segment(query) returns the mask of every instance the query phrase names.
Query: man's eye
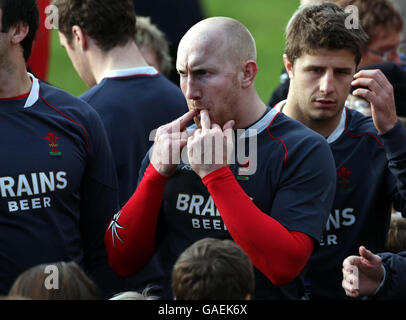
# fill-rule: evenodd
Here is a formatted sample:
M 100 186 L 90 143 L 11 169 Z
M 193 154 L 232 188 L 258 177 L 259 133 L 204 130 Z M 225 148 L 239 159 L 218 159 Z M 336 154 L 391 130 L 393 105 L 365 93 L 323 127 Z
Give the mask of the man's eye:
M 188 75 L 184 72 L 178 71 L 179 76 L 183 78 L 187 76 Z
M 312 68 L 310 71 L 314 73 L 321 73 L 323 70 L 320 68 Z
M 207 74 L 208 72 L 204 70 L 200 70 L 196 72 L 196 75 L 201 76 L 203 76 Z

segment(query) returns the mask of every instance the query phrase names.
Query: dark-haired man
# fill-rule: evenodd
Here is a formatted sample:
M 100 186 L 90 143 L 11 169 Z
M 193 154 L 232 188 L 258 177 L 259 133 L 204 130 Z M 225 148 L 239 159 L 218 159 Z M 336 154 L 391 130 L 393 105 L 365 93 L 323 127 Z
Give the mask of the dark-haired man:
M 326 299 L 345 298 L 345 293 L 341 286 L 341 264 L 345 257 L 356 253 L 361 244 L 378 252 L 383 250 L 390 220 L 392 203 L 397 210 L 406 213 L 406 146 L 404 142 L 406 138 L 406 131 L 397 119 L 392 86 L 380 70 L 365 70 L 355 73 L 361 59 L 367 36 L 363 29 L 347 29 L 345 22 L 349 14 L 334 4 L 328 3 L 321 5 L 303 7 L 294 15 L 287 27 L 284 63 L 291 81 L 287 100 L 281 102 L 273 108 L 301 122 L 326 138 L 334 156 L 337 173 L 337 182 L 335 199 L 322 241 L 319 248 L 310 259 L 309 268 L 306 277 L 313 298 Z M 351 86 L 361 87 L 352 93 L 369 101 L 371 105 L 372 118 L 368 118 L 357 112 L 343 107 Z
M 187 110 L 186 102 L 179 88 L 169 81 L 154 68 L 147 64 L 135 42 L 136 24 L 132 0 L 106 0 L 101 2 L 97 0 L 87 0 L 79 2 L 71 0 L 54 0 L 53 3 L 58 7 L 59 17 L 59 29 L 60 43 L 66 50 L 76 70 L 84 81 L 91 89 L 80 97 L 86 101 L 99 113 L 105 126 L 111 145 L 116 165 L 118 177 L 120 206 L 125 204 L 136 188 L 138 179 L 138 172 L 143 158 L 152 144 L 150 133 L 161 125 L 177 118 Z
M 34 265 L 59 261 L 74 261 L 83 266 L 88 274 L 99 284 L 109 281 L 109 272 L 103 240 L 103 235 L 109 220 L 118 207 L 117 180 L 111 152 L 104 128 L 99 116 L 87 103 L 40 81 L 27 72 L 26 65 L 38 25 L 38 8 L 35 0 L 0 0 L 0 143 L 2 150 L 0 173 L 0 294 L 7 294 L 10 286 L 18 275 Z
M 359 68 L 374 64 L 385 62 L 390 62 L 400 64 L 401 60 L 399 54 L 398 49 L 401 44 L 401 35 L 403 27 L 403 21 L 401 16 L 390 0 L 322 0 L 318 1 L 314 0 L 302 1 L 306 4 L 325 2 L 329 2 L 337 4 L 344 8 L 349 8 L 348 11 L 352 15 L 357 14 L 358 18 L 354 26 L 361 26 L 368 35 L 368 39 L 363 52 L 362 58 L 358 66 Z M 286 99 L 289 88 L 289 78 L 285 72 L 281 76 L 281 85 L 275 89 L 269 101 L 271 107 L 282 100 Z M 348 21 L 353 21 L 353 16 L 351 16 Z M 353 8 L 357 8 L 356 12 Z

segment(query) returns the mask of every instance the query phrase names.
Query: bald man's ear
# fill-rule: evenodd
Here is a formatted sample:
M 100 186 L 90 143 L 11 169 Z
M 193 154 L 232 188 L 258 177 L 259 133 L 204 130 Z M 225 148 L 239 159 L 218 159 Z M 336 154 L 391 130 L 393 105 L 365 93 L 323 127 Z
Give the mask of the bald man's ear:
M 255 77 L 257 73 L 257 65 L 255 61 L 253 60 L 249 60 L 245 62 L 242 69 L 242 73 L 243 75 L 241 84 L 244 89 L 247 88 L 253 84 L 254 82 Z
M 85 51 L 86 50 L 88 46 L 87 37 L 86 35 L 80 27 L 76 25 L 75 25 L 73 26 L 72 27 L 72 32 L 73 36 L 72 41 L 76 43 L 74 44 L 83 51 Z
M 294 77 L 293 68 L 293 64 L 289 59 L 285 53 L 283 56 L 283 60 L 285 68 L 288 74 L 290 79 L 292 79 Z

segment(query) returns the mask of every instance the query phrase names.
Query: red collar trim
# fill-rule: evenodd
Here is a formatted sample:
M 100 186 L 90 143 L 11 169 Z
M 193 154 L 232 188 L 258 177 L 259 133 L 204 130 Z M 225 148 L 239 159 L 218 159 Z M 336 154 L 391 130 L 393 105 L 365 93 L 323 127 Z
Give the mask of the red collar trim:
M 0 101 L 12 100 L 16 100 L 26 98 L 28 97 L 31 91 L 31 88 L 27 93 L 17 96 L 4 98 L 0 98 Z

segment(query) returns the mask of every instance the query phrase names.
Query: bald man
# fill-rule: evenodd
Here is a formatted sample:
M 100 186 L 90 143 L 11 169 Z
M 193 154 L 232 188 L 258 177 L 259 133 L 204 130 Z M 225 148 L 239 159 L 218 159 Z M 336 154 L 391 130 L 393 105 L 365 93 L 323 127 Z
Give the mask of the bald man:
M 254 79 L 257 72 L 255 40 L 245 26 L 233 19 L 215 16 L 197 23 L 183 37 L 178 48 L 177 63 L 181 88 L 188 102 L 189 112 L 180 118 L 158 129 L 150 157 L 146 157 L 140 172 L 140 182 L 133 196 L 111 222 L 105 236 L 110 264 L 118 274 L 125 276 L 140 272 L 149 261 L 158 261 L 163 273 L 162 282 L 154 284 L 162 286 L 162 298 L 172 298 L 171 283 L 171 271 L 176 260 L 185 249 L 197 240 L 208 237 L 234 240 L 248 255 L 256 269 L 256 287 L 254 299 L 301 299 L 304 295 L 302 271 L 321 236 L 332 202 L 335 189 L 335 167 L 331 153 L 324 139 L 299 123 L 265 106 L 259 97 L 254 86 Z M 186 127 L 193 118 L 196 125 Z

